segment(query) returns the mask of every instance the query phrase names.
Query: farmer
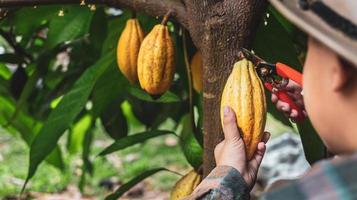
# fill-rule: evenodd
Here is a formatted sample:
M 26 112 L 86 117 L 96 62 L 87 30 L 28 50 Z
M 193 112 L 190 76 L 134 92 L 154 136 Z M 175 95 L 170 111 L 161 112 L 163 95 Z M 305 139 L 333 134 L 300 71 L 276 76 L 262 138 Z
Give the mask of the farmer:
M 303 96 L 297 94 L 301 94 L 301 89 L 291 81 L 286 89 L 296 93 L 291 96 L 298 102 L 304 102 L 307 113 L 315 128 L 329 150 L 339 156 L 331 160 L 322 161 L 313 166 L 311 170 L 301 179 L 287 183 L 263 194 L 263 199 L 279 199 L 288 200 L 319 199 L 323 200 L 334 199 L 357 199 L 357 0 L 269 0 L 274 7 L 293 23 L 309 34 L 307 57 L 304 66 L 303 75 L 304 79 L 303 88 Z M 255 182 L 256 176 L 266 148 L 265 144 L 270 136 L 266 133 L 262 140 L 258 145 L 256 153 L 252 160 L 248 161 L 245 155 L 245 147 L 238 131 L 234 111 L 227 106 L 224 110 L 224 140 L 215 147 L 215 156 L 217 167 L 205 178 L 188 199 L 249 199 L 249 193 Z M 276 105 L 278 109 L 293 119 L 297 116 L 296 110 L 291 110 L 286 103 L 279 100 L 272 94 L 272 100 Z

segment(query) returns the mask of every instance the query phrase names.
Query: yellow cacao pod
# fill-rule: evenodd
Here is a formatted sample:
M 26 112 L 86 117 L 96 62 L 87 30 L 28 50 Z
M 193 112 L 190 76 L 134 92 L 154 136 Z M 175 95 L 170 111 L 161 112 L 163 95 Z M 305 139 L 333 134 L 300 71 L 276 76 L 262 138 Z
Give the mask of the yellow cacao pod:
M 193 84 L 194 89 L 199 93 L 202 91 L 202 80 L 203 82 L 202 75 L 202 67 L 203 69 L 202 62 L 201 54 L 200 52 L 196 52 L 192 58 L 191 63 L 191 68 Z
M 169 89 L 172 82 L 175 71 L 174 60 L 174 48 L 172 40 L 170 36 L 168 28 L 166 25 L 159 24 L 155 25 L 151 32 L 145 37 L 140 48 L 138 58 L 138 76 L 141 87 L 147 92 L 152 95 L 160 95 L 164 93 Z
M 198 186 L 202 179 L 201 175 L 196 172 L 195 170 L 191 170 L 188 174 L 184 175 L 182 178 L 177 181 L 174 187 L 171 192 L 171 195 L 170 200 L 180 200 L 187 196 L 191 194 L 197 186 Z
M 229 106 L 235 111 L 238 128 L 245 144 L 247 157 L 250 160 L 255 153 L 257 145 L 261 140 L 263 135 L 266 119 L 266 103 L 264 89 L 263 85 L 255 70 L 253 63 L 245 59 L 243 59 L 234 65 L 233 69 L 227 81 L 222 94 L 221 101 L 221 121 L 223 127 L 224 111 L 224 107 Z
M 144 33 L 141 28 L 138 20 L 134 18 L 135 19 L 129 19 L 126 23 L 126 25 L 118 41 L 117 50 L 117 60 L 118 66 L 121 71 L 128 80 L 133 84 L 138 81 L 137 72 L 137 62 L 140 46 L 144 38 Z

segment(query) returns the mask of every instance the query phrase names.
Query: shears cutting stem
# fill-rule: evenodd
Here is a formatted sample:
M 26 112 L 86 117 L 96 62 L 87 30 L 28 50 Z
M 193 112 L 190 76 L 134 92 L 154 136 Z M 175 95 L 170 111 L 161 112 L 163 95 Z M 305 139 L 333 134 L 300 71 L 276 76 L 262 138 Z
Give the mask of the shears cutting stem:
M 252 61 L 260 78 L 261 78 L 265 86 L 268 90 L 276 95 L 280 101 L 287 103 L 290 107 L 291 110 L 297 110 L 297 116 L 294 120 L 298 122 L 301 121 L 305 118 L 302 107 L 296 104 L 296 103 L 284 88 L 290 79 L 295 82 L 300 86 L 302 86 L 302 74 L 288 65 L 278 62 L 276 64 L 268 63 L 263 60 L 246 49 L 241 49 L 241 57 L 247 58 L 248 60 Z M 282 80 L 276 80 L 277 75 Z

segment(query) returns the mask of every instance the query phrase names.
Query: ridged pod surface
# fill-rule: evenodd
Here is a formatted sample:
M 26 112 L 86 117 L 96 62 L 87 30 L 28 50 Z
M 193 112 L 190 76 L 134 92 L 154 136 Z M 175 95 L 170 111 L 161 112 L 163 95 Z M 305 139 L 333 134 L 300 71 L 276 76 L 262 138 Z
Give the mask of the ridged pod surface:
M 173 78 L 175 72 L 174 59 L 174 48 L 172 40 L 170 36 L 168 28 L 166 25 L 159 24 L 155 25 L 151 32 L 145 37 L 140 48 L 138 59 L 138 76 L 141 87 L 147 92 L 152 95 L 160 95 L 166 92 L 170 88 Z
M 133 84 L 138 81 L 137 68 L 137 62 L 139 50 L 142 42 L 144 38 L 144 33 L 140 26 L 139 21 L 135 18 L 133 19 L 129 19 L 126 23 L 126 25 L 118 41 L 117 50 L 117 60 L 118 66 L 121 71 L 128 80 Z
M 180 200 L 187 196 L 191 194 L 197 186 L 198 186 L 202 179 L 201 175 L 196 172 L 195 170 L 191 170 L 190 172 L 177 181 L 174 187 L 171 192 L 171 195 L 170 200 Z
M 196 52 L 192 58 L 191 63 L 191 68 L 193 84 L 194 89 L 199 93 L 202 91 L 202 86 L 203 82 L 202 75 L 203 77 L 202 67 L 203 69 L 202 63 L 202 59 L 201 54 L 200 52 Z
M 243 59 L 234 65 L 233 69 L 227 81 L 222 94 L 221 101 L 221 121 L 223 127 L 224 111 L 224 107 L 229 106 L 235 111 L 238 128 L 245 144 L 246 148 L 247 158 L 250 160 L 254 154 L 258 144 L 261 140 L 263 135 L 266 119 L 266 103 L 264 89 L 263 85 L 255 70 L 253 63 L 245 59 Z

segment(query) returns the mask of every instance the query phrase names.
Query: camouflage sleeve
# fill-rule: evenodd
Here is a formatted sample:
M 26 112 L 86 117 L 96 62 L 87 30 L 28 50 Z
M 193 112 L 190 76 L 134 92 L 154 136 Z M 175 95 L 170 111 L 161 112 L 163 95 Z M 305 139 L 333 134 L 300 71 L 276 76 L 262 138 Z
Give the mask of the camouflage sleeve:
M 250 198 L 249 189 L 243 178 L 239 172 L 235 169 L 229 166 L 218 166 L 203 180 L 191 195 L 185 198 L 185 200 L 241 200 L 245 200 Z

